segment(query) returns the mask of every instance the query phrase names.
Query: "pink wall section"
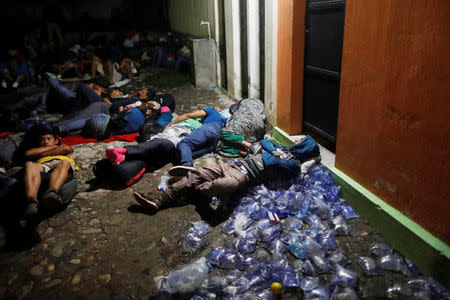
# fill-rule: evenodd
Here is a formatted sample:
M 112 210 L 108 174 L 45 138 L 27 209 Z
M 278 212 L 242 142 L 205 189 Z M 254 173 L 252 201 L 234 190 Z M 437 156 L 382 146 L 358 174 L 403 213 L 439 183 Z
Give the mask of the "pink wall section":
M 450 0 L 383 0 L 371 1 L 347 0 L 342 69 L 336 157 L 336 167 L 345 173 L 444 241 L 450 245 L 450 16 Z

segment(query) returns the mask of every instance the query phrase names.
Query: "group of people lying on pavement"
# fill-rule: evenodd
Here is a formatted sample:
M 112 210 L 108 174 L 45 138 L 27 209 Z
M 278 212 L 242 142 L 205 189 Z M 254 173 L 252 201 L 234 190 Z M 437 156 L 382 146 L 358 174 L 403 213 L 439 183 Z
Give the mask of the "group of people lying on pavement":
M 278 145 L 264 138 L 265 128 L 265 114 L 253 108 L 262 105 L 260 100 L 252 99 L 245 99 L 224 110 L 217 107 L 208 107 L 173 117 L 170 108 L 157 102 L 146 104 L 146 110 L 159 109 L 158 119 L 165 119 L 159 126 L 161 130 L 155 132 L 137 145 L 126 145 L 122 148 L 107 147 L 105 152 L 106 158 L 101 159 L 94 165 L 93 172 L 98 179 L 117 185 L 128 186 L 133 184 L 148 172 L 152 172 L 169 163 L 175 165 L 168 171 L 176 180 L 164 190 L 154 190 L 154 187 L 148 187 L 148 191 L 135 191 L 133 197 L 145 212 L 154 213 L 173 204 L 193 199 L 208 201 L 213 197 L 225 198 L 232 193 L 244 190 L 250 185 L 262 182 L 268 178 L 292 178 L 306 173 L 312 165 L 320 161 L 320 154 L 318 145 L 310 136 L 306 136 L 290 147 Z M 63 191 L 64 186 L 73 176 L 76 166 L 72 157 L 73 147 L 62 145 L 59 135 L 64 124 L 50 127 L 38 125 L 31 128 L 25 137 L 27 145 L 24 150 L 25 167 L 21 178 L 16 176 L 17 182 L 11 182 L 11 178 L 0 172 L 0 180 L 11 186 L 21 184 L 24 201 L 23 210 L 24 219 L 32 223 L 40 214 L 62 210 L 77 190 Z M 218 150 L 243 157 L 224 164 L 199 168 L 194 167 L 194 159 Z M 9 162 L 6 158 L 1 160 L 3 168 Z M 10 191 L 2 192 L 0 196 L 7 197 Z M 95 101 L 90 105 L 98 103 L 112 105 L 102 101 Z M 194 194 L 198 197 L 188 197 Z M 253 143 L 246 140 L 253 139 Z

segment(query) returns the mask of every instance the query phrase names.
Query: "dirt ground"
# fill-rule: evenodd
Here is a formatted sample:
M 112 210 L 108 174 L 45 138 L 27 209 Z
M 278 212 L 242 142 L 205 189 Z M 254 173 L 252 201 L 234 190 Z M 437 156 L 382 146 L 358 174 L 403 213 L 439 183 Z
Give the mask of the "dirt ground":
M 208 253 L 212 247 L 229 243 L 231 238 L 221 232 L 220 225 L 227 216 L 219 217 L 202 207 L 190 205 L 166 209 L 154 215 L 143 213 L 135 203 L 130 191 L 154 189 L 158 185 L 161 175 L 170 168 L 170 164 L 153 173 L 148 173 L 136 184 L 129 188 L 114 190 L 95 185 L 92 165 L 103 156 L 106 147 L 111 144 L 115 146 L 124 145 L 124 141 L 108 143 L 92 143 L 75 146 L 74 158 L 81 169 L 75 174 L 78 181 L 78 193 L 66 210 L 43 221 L 37 227 L 35 233 L 14 238 L 26 239 L 19 249 L 9 247 L 5 230 L 0 229 L 0 299 L 148 299 L 156 296 L 157 291 L 153 278 L 159 275 L 166 275 L 172 270 Z M 370 245 L 383 240 L 362 218 L 348 221 L 352 236 L 337 237 L 339 248 L 352 262 L 348 268 L 361 274 L 357 291 L 360 298 L 367 299 L 385 298 L 385 290 L 396 282 L 405 283 L 408 279 L 403 274 L 389 272 L 382 276 L 367 277 L 357 263 L 358 256 L 368 256 Z M 207 106 L 228 107 L 233 101 L 218 91 L 194 88 L 190 83 L 182 82 L 180 86 L 161 89 L 174 95 L 177 102 L 177 114 Z M 212 231 L 208 236 L 209 246 L 200 253 L 188 254 L 182 250 L 181 241 L 193 221 L 206 220 L 212 227 Z M 195 161 L 195 166 L 201 166 L 219 163 L 226 160 L 216 155 L 209 155 Z M 286 294 L 283 299 L 299 298 L 301 293 Z M 321 281 L 326 283 L 331 275 L 322 275 Z

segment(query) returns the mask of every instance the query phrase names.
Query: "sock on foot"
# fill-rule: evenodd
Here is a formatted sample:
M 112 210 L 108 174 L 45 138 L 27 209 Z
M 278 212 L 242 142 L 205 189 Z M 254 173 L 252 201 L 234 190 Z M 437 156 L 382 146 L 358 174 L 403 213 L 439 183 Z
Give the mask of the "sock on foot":
M 118 165 L 125 160 L 126 148 L 120 148 L 108 147 L 106 150 L 106 156 L 111 163 L 114 164 Z

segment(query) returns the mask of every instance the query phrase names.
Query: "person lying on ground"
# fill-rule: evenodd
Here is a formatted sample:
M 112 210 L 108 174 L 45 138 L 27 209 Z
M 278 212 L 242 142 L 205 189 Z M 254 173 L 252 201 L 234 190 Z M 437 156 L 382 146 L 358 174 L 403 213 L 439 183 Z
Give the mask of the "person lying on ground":
M 254 153 L 258 152 L 259 145 L 258 141 L 264 138 L 264 135 L 266 131 L 266 116 L 264 110 L 264 104 L 258 99 L 249 98 L 242 100 L 238 103 L 233 104 L 229 109 L 233 112 L 222 129 L 219 137 L 219 141 L 216 150 L 218 154 L 227 157 L 235 157 L 244 156 L 248 153 Z
M 223 125 L 222 118 L 220 113 L 221 109 L 217 107 L 208 107 L 203 109 L 180 115 L 166 126 L 166 129 L 175 124 L 181 121 L 184 121 L 189 119 L 198 118 L 202 119 L 202 126 L 191 133 L 177 144 L 177 148 L 180 158 L 180 163 L 182 166 L 193 167 L 193 158 L 201 156 L 208 153 L 213 152 L 216 146 L 220 131 Z M 177 168 L 177 166 L 172 168 Z
M 175 163 L 177 160 L 177 144 L 185 137 L 202 126 L 200 119 L 192 118 L 188 118 L 188 119 L 178 122 L 169 127 L 162 132 L 151 137 L 148 141 L 135 145 L 128 145 L 122 148 L 106 148 L 106 156 L 111 163 L 117 165 L 125 161 L 140 160 L 146 162 L 147 166 L 147 171 L 153 171 L 160 168 L 168 163 Z
M 22 56 L 17 48 L 13 47 L 8 50 L 8 54 L 11 58 L 10 61 L 2 62 L 0 64 L 0 73 L 2 80 L 2 88 L 7 88 L 9 84 L 13 88 L 17 88 L 21 82 L 25 79 L 25 77 L 30 71 L 30 66 L 28 60 Z
M 70 173 L 74 171 L 74 161 L 71 155 L 74 151 L 72 147 L 66 145 L 62 145 L 58 136 L 50 129 L 43 127 L 38 135 L 39 140 L 36 143 L 34 147 L 25 151 L 25 174 L 24 179 L 25 187 L 26 205 L 25 218 L 31 218 L 36 216 L 41 209 L 53 211 L 59 208 L 64 204 L 60 194 L 60 189 L 68 177 Z M 41 183 L 41 173 L 46 173 L 50 174 L 49 185 L 43 195 L 38 200 L 38 193 Z
M 175 202 L 188 195 L 196 194 L 208 198 L 226 196 L 234 192 L 245 190 L 249 185 L 261 183 L 263 180 L 283 177 L 292 178 L 308 171 L 310 167 L 320 160 L 320 152 L 318 144 L 310 136 L 306 136 L 300 142 L 289 147 L 283 147 L 268 140 L 262 140 L 260 143 L 264 150 L 263 154 L 252 155 L 242 160 L 236 160 L 223 164 L 195 169 L 191 168 L 179 169 L 177 173 L 169 175 L 182 175 L 181 170 L 184 170 L 184 176 L 178 181 L 172 184 L 165 191 L 153 191 L 148 193 L 134 192 L 133 194 L 136 201 L 148 212 L 153 213 L 163 208 L 169 207 Z
M 159 103 L 152 101 L 144 102 L 137 106 L 128 105 L 127 102 L 131 99 L 123 99 L 119 100 L 114 103 L 99 102 L 93 103 L 73 117 L 69 118 L 65 118 L 52 124 L 54 129 L 63 136 L 77 134 L 83 134 L 88 137 L 101 138 L 106 138 L 111 134 L 116 135 L 137 132 L 145 123 L 146 117 L 155 116 L 156 121 L 159 121 L 158 115 L 161 117 Z M 163 115 L 161 120 L 164 121 L 165 115 Z M 168 123 L 166 120 L 163 125 Z

